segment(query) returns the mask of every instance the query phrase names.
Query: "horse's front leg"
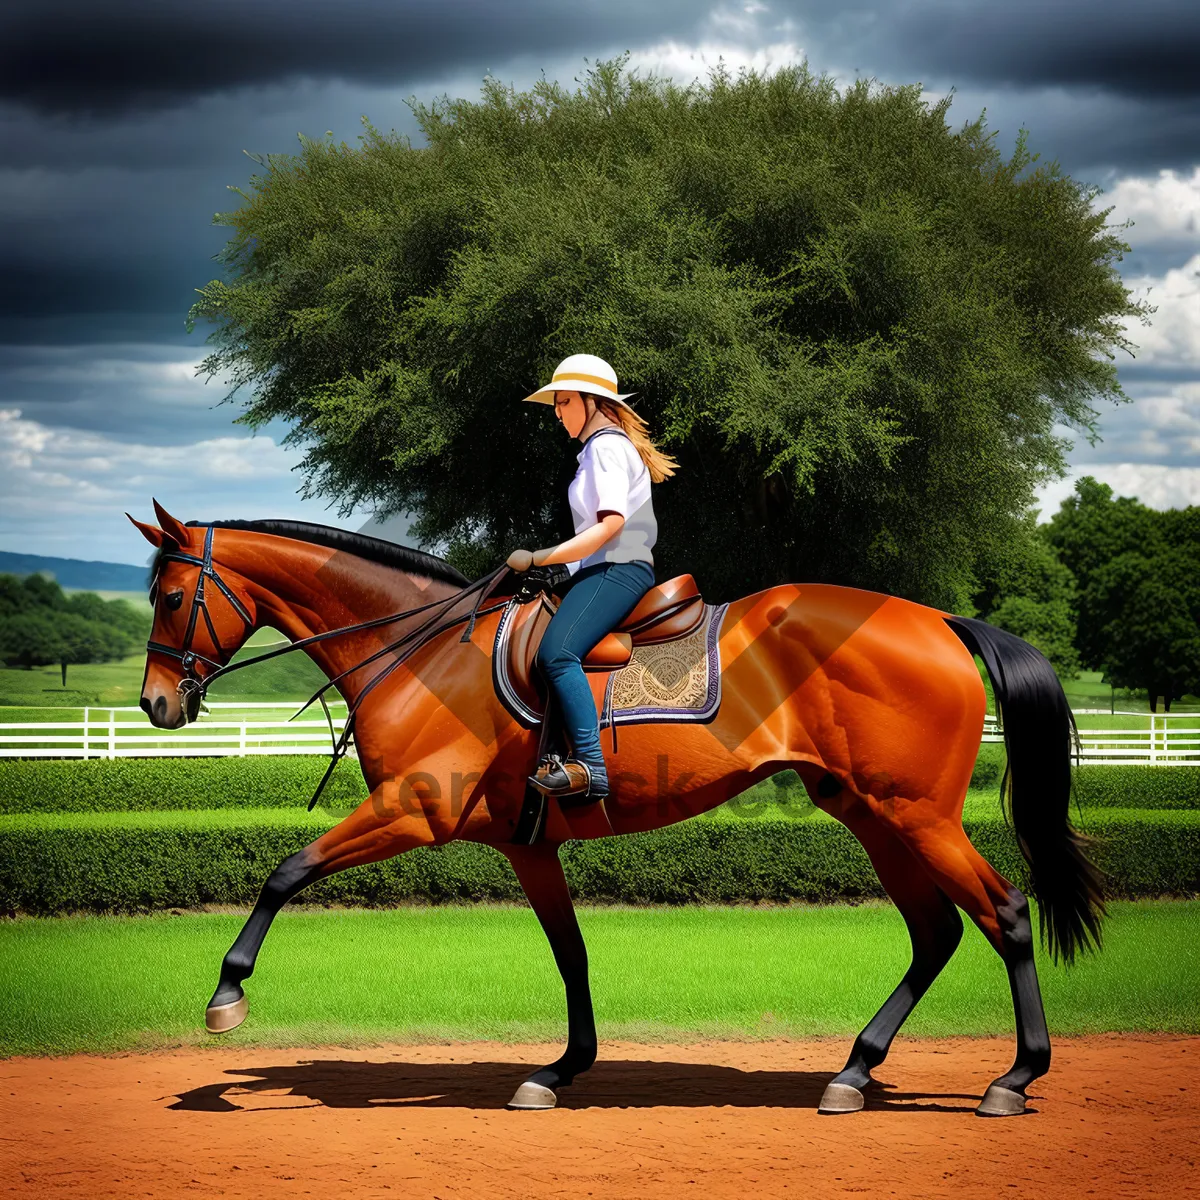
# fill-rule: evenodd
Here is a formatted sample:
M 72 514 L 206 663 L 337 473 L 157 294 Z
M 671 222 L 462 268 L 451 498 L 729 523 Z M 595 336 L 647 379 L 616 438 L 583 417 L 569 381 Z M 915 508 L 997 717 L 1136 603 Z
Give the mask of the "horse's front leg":
M 256 959 L 275 916 L 285 904 L 312 883 L 346 868 L 389 858 L 417 846 L 430 844 L 435 840 L 424 812 L 412 801 L 402 805 L 398 800 L 399 788 L 394 779 L 381 783 L 353 813 L 306 847 L 283 860 L 269 876 L 253 910 L 222 963 L 219 982 L 207 1006 L 205 1021 L 207 1031 L 217 1034 L 234 1029 L 244 1021 L 249 1008 L 241 983 L 254 971 Z
M 563 1055 L 554 1062 L 535 1071 L 517 1090 L 508 1106 L 515 1109 L 552 1109 L 557 1101 L 556 1090 L 573 1082 L 575 1076 L 591 1067 L 597 1056 L 597 1040 L 588 975 L 587 953 L 556 846 L 544 843 L 529 847 L 504 845 L 499 847 L 510 860 L 525 893 L 547 937 L 565 986 L 568 1018 L 568 1043 Z

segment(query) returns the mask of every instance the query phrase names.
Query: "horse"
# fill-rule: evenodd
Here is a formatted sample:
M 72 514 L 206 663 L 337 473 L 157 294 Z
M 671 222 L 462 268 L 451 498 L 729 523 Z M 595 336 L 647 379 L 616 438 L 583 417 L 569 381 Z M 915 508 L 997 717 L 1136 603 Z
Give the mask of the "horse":
M 370 795 L 338 824 L 277 865 L 223 962 L 205 1017 L 212 1033 L 235 1028 L 249 1012 L 244 987 L 276 913 L 305 887 L 337 872 L 457 838 L 491 845 L 506 856 L 549 942 L 565 987 L 568 1030 L 563 1054 L 519 1083 L 510 1108 L 554 1108 L 558 1092 L 594 1064 L 598 1050 L 585 947 L 558 853 L 562 840 L 647 832 L 710 810 L 766 777 L 794 768 L 815 804 L 854 833 L 907 926 L 912 955 L 908 970 L 856 1039 L 818 1105 L 822 1114 L 857 1112 L 897 1032 L 959 946 L 964 911 L 1005 963 L 1015 1012 L 1016 1050 L 1011 1068 L 988 1085 L 976 1114 L 1003 1117 L 1026 1112 L 1026 1088 L 1050 1069 L 1051 1045 L 1036 974 L 1030 900 L 979 853 L 962 829 L 962 809 L 983 733 L 987 694 L 974 655 L 983 658 L 1000 709 L 1009 761 L 1001 786 L 1004 808 L 1028 865 L 1043 944 L 1067 965 L 1102 946 L 1102 874 L 1087 854 L 1089 839 L 1069 822 L 1072 748 L 1079 744 L 1073 716 L 1050 662 L 1029 643 L 996 627 L 883 593 L 818 583 L 776 585 L 728 603 L 719 631 L 720 703 L 707 723 L 631 723 L 610 759 L 608 800 L 554 813 L 540 840 L 515 845 L 513 837 L 538 749 L 538 731 L 515 719 L 498 697 L 491 670 L 499 607 L 479 610 L 479 591 L 446 561 L 430 554 L 325 526 L 276 521 L 180 522 L 154 501 L 158 525 L 133 522 L 158 552 L 151 595 L 154 611 L 140 705 L 158 728 L 178 728 L 196 716 L 198 693 L 260 627 L 271 627 L 311 657 L 351 707 L 358 758 Z M 660 778 L 662 752 L 686 768 L 664 792 L 633 785 Z M 433 629 L 429 619 L 458 611 L 455 623 Z

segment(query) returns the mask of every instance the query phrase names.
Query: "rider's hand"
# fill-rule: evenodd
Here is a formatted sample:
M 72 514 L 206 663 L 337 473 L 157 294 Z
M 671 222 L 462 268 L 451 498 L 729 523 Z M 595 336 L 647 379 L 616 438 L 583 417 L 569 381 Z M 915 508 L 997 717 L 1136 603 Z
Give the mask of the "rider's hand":
M 505 562 L 508 567 L 517 572 L 527 572 L 533 564 L 533 552 L 526 549 L 519 549 L 513 551 Z

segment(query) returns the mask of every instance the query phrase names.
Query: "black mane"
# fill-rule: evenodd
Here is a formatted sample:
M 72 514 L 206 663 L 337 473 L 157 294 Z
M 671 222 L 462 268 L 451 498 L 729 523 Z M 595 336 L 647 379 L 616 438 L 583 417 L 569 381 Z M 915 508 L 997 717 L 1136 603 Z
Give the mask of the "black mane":
M 186 522 L 188 527 L 226 529 L 260 533 L 293 539 L 353 554 L 376 563 L 458 586 L 466 586 L 470 581 L 443 559 L 425 552 L 347 530 L 308 522 L 285 520 L 230 520 L 209 522 L 193 521 Z

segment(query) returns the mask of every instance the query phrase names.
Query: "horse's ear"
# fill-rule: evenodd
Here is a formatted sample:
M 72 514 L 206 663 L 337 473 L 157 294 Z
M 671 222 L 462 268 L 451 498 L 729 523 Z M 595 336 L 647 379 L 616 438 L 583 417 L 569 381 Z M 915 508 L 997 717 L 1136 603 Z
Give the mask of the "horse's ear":
M 163 533 L 172 539 L 181 547 L 186 547 L 189 543 L 189 537 L 187 529 L 182 523 L 168 513 L 155 498 L 153 505 Z
M 130 514 L 126 513 L 127 517 L 149 543 L 160 549 L 165 539 L 165 535 L 162 529 L 152 525 L 142 523 L 133 518 Z

